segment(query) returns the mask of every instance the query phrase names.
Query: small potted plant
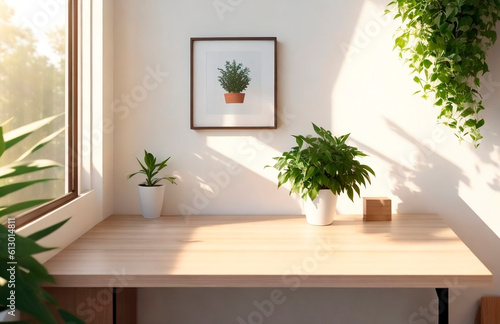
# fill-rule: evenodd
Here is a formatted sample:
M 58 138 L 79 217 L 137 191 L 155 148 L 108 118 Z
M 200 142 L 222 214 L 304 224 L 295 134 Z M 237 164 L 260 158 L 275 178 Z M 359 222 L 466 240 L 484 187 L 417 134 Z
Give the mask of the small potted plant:
M 250 69 L 247 67 L 243 67 L 243 63 L 237 63 L 234 59 L 232 62 L 226 61 L 224 68 L 218 68 L 220 75 L 218 79 L 223 89 L 227 91 L 224 95 L 226 103 L 244 103 L 245 93 L 241 93 L 246 90 L 251 80 L 250 75 L 249 77 Z
M 130 178 L 137 174 L 142 174 L 146 176 L 145 182 L 138 185 L 142 213 L 144 218 L 156 218 L 160 217 L 163 203 L 164 191 L 164 185 L 158 183 L 162 180 L 167 180 L 174 184 L 175 184 L 175 177 L 156 177 L 161 170 L 165 168 L 170 157 L 159 163 L 154 155 L 144 150 L 144 160 L 143 164 L 137 157 L 138 164 L 141 166 L 141 170 L 131 174 L 127 177 Z
M 338 137 L 332 136 L 331 132 L 314 124 L 312 125 L 317 136 L 307 135 L 309 136 L 294 135 L 297 145 L 290 150 L 275 158 L 276 162 L 274 168 L 280 171 L 278 178 L 278 188 L 287 182 L 291 184 L 291 193 L 298 193 L 305 202 L 304 206 L 308 223 L 315 225 L 328 225 L 332 223 L 335 212 L 337 196 L 345 191 L 352 201 L 355 192 L 360 196 L 360 185 L 366 186 L 366 182 L 370 182 L 370 174 L 375 175 L 374 171 L 368 166 L 360 163 L 356 158 L 366 156 L 366 154 L 353 147 L 346 144 L 349 134 Z

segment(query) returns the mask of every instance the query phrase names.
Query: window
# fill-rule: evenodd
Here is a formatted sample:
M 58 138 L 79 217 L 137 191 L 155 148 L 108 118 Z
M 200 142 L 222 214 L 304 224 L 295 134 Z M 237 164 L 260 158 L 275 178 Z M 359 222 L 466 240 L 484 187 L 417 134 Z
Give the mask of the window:
M 77 0 L 59 0 L 49 1 L 27 0 L 0 0 L 0 124 L 5 142 L 0 159 L 0 222 L 5 223 L 8 218 L 16 218 L 18 227 L 68 202 L 77 196 L 77 168 L 78 164 L 77 137 L 77 31 Z

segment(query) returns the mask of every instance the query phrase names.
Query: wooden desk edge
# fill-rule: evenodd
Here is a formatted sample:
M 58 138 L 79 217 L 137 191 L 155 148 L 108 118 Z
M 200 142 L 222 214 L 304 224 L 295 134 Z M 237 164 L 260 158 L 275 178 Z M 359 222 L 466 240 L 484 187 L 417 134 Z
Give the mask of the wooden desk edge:
M 449 276 L 425 276 L 421 275 L 409 276 L 382 276 L 318 275 L 302 278 L 297 275 L 201 275 L 119 275 L 52 275 L 58 284 L 46 286 L 51 287 L 128 287 L 132 288 L 151 287 L 173 287 L 224 288 L 263 288 L 267 287 L 302 288 L 452 288 L 457 286 L 464 287 L 487 287 L 493 284 L 493 275 Z

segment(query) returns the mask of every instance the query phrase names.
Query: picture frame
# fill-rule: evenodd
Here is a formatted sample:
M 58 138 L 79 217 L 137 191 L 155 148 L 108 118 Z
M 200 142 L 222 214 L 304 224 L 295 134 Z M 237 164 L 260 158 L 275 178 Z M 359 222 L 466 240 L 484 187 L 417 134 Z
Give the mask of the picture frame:
M 211 129 L 277 129 L 277 49 L 277 37 L 193 37 L 190 42 L 190 126 L 192 130 Z

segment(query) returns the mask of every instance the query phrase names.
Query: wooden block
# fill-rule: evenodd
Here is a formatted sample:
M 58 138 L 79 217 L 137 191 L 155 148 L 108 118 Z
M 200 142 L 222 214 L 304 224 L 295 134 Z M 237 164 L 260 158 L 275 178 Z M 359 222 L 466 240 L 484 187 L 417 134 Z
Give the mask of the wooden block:
M 476 319 L 475 324 L 496 324 L 500 323 L 500 297 L 482 297 L 480 307 L 479 307 Z
M 363 219 L 366 221 L 391 221 L 392 219 L 391 200 L 386 197 L 363 197 Z

